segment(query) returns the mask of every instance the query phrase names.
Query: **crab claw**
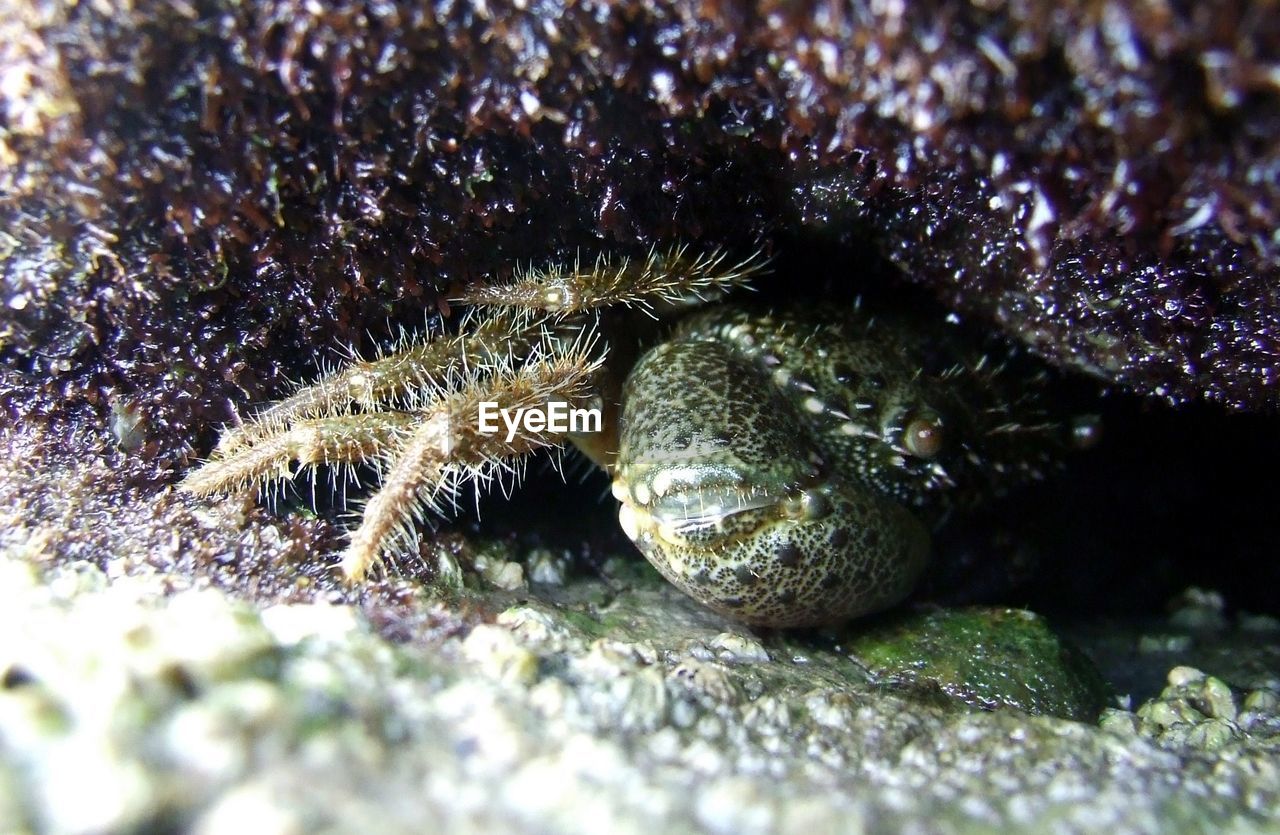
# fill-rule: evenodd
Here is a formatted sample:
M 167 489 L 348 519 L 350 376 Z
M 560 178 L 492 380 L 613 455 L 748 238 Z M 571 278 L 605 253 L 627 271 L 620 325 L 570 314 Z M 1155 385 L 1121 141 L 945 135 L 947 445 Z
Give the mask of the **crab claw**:
M 613 491 L 621 503 L 619 519 L 624 532 L 669 581 L 706 606 L 742 622 L 771 627 L 812 626 L 841 621 L 891 606 L 908 594 L 928 558 L 928 533 L 911 512 L 887 497 L 831 476 L 791 404 L 760 381 L 758 372 L 723 345 L 708 340 L 665 344 L 642 359 L 628 380 Z

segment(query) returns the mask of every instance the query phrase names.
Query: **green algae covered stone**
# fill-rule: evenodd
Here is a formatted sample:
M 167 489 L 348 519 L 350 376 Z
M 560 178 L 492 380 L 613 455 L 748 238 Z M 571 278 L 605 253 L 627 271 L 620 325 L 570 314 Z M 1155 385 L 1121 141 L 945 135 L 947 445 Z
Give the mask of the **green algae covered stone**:
M 1032 714 L 1058 716 L 1083 721 L 1094 721 L 1103 707 L 1110 690 L 1088 657 L 1058 639 L 1041 616 L 1024 610 L 999 608 L 969 608 L 903 613 L 854 638 L 848 650 L 881 683 L 935 693 L 983 710 L 1013 708 Z

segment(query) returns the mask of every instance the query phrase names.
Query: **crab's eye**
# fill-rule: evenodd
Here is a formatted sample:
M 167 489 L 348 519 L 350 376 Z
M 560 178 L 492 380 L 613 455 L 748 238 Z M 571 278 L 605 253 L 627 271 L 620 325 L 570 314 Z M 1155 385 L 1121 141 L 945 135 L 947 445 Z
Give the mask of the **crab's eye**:
M 941 452 L 945 443 L 942 420 L 940 416 L 930 413 L 913 417 L 906 425 L 904 432 L 904 445 L 911 454 L 921 458 L 933 458 Z

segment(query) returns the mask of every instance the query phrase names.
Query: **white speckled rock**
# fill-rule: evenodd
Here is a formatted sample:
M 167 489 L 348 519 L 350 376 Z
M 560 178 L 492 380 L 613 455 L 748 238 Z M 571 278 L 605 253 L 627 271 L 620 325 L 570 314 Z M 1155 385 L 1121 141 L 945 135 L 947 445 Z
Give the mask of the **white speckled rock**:
M 1137 712 L 1108 710 L 1099 727 L 1056 719 L 914 701 L 868 682 L 863 671 L 837 652 L 756 636 L 697 609 L 669 589 L 638 588 L 613 597 L 606 614 L 589 615 L 571 596 L 555 606 L 530 599 L 462 635 L 422 645 L 390 643 L 372 632 L 357 609 L 325 604 L 253 606 L 178 576 L 110 576 L 90 567 L 32 570 L 29 552 L 0 558 L 0 830 L 90 833 L 176 827 L 202 833 L 349 831 L 601 831 L 811 832 L 907 828 L 950 831 L 996 828 L 1033 831 L 1050 820 L 1065 832 L 1275 824 L 1280 784 L 1278 697 L 1264 687 L 1239 698 L 1216 677 L 1176 669 L 1164 694 Z M 442 606 L 423 597 L 412 605 Z

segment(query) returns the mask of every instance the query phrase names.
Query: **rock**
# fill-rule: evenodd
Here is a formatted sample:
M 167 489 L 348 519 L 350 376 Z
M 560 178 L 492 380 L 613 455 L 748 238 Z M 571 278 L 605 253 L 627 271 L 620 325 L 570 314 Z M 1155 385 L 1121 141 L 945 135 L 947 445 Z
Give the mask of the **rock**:
M 1088 658 L 1052 633 L 1043 619 L 1027 611 L 1008 609 L 969 609 L 908 613 L 890 617 L 887 623 L 865 630 L 853 626 L 848 652 L 878 680 L 889 686 L 937 692 L 965 704 L 985 709 L 1014 708 L 1034 714 L 1048 714 L 1085 721 L 1096 719 L 1109 693 L 1106 685 Z
M 661 585 L 618 588 L 602 610 L 595 592 L 570 584 L 557 604 L 527 600 L 492 623 L 458 633 L 422 632 L 417 641 L 395 644 L 375 634 L 358 610 L 332 605 L 280 604 L 265 610 L 217 591 L 168 592 L 181 578 L 158 574 L 110 579 L 94 568 L 54 568 L 48 577 L 7 552 L 0 560 L 0 672 L 0 829 L 70 832 L 139 831 L 168 825 L 211 833 L 236 828 L 286 833 L 326 828 L 410 831 L 428 821 L 461 833 L 512 827 L 592 832 L 603 824 L 622 832 L 699 828 L 740 832 L 812 832 L 865 824 L 899 829 L 1040 831 L 1047 819 L 1071 830 L 1147 831 L 1276 825 L 1280 799 L 1278 694 L 1261 689 L 1239 699 L 1209 674 L 1175 668 L 1165 693 L 1136 712 L 1109 710 L 1099 726 L 1005 709 L 993 711 L 875 684 L 838 649 L 802 636 L 756 635 L 699 610 Z M 1008 645 L 1052 646 L 1042 622 L 1018 612 L 959 612 L 943 632 L 953 635 L 1009 619 L 1022 624 Z M 422 596 L 410 605 L 432 612 L 441 603 Z

